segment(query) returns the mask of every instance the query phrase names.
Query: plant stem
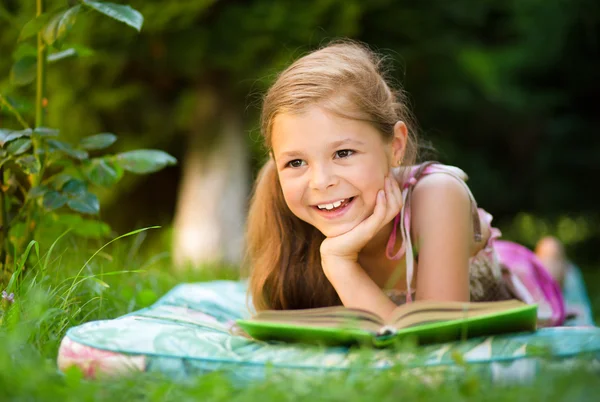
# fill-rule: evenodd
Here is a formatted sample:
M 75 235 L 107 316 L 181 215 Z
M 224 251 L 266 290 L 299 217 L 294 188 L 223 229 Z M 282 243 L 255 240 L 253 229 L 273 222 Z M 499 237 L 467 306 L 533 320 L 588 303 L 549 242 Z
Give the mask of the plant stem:
M 47 49 L 43 39 L 41 31 L 37 35 L 37 64 L 36 111 L 36 127 L 42 127 L 45 123 L 45 103 L 47 102 L 46 95 L 46 59 Z M 44 7 L 43 0 L 36 0 L 36 17 L 43 15 Z
M 36 88 L 36 104 L 35 127 L 37 128 L 45 126 L 47 101 L 46 94 L 46 65 L 47 49 L 40 30 L 37 35 L 37 65 Z M 27 244 L 34 238 L 36 225 L 34 221 L 35 203 L 31 203 L 27 214 L 24 241 L 23 247 Z M 34 135 L 32 136 L 33 154 L 42 167 L 39 153 L 40 143 L 39 139 Z M 42 177 L 43 167 L 40 172 L 32 175 L 32 180 L 31 187 L 35 187 L 39 185 Z M 44 10 L 44 0 L 36 0 L 36 17 L 42 16 Z
M 0 263 L 2 266 L 2 273 L 6 273 L 8 269 L 7 258 L 9 254 L 9 225 L 6 207 L 5 194 L 4 190 L 2 188 L 4 185 L 4 168 L 0 166 L 0 227 L 1 227 L 0 234 Z M 1 279 L 4 276 L 0 276 Z
M 0 94 L 0 104 L 5 106 L 16 118 L 21 125 L 22 125 L 24 129 L 26 129 L 30 128 L 28 124 L 25 121 L 20 114 L 8 101 L 4 96 Z

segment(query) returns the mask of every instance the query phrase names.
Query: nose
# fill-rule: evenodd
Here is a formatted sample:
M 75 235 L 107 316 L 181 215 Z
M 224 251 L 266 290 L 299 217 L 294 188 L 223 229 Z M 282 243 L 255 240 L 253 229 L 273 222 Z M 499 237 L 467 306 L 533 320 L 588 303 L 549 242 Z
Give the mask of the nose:
M 325 190 L 330 187 L 338 183 L 338 178 L 331 166 L 321 164 L 317 166 L 313 165 L 311 174 L 310 183 L 311 188 L 317 190 Z

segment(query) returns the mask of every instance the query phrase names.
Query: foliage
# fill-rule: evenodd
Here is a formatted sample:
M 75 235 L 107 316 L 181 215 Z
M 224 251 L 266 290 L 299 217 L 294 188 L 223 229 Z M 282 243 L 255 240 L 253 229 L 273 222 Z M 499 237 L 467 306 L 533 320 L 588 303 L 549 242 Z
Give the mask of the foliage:
M 598 170 L 600 140 L 592 134 L 600 129 L 593 101 L 599 91 L 600 60 L 596 51 L 600 10 L 592 0 L 558 1 L 480 1 L 475 6 L 471 0 L 420 2 L 380 0 L 366 2 L 337 0 L 300 2 L 259 0 L 243 2 L 217 2 L 213 0 L 192 0 L 177 2 L 130 0 L 147 17 L 141 34 L 119 30 L 116 23 L 90 15 L 72 28 L 77 42 L 65 40 L 64 49 L 75 49 L 82 57 L 76 65 L 69 57 L 63 61 L 67 67 L 49 72 L 49 124 L 75 143 L 85 134 L 107 130 L 121 133 L 117 149 L 159 147 L 179 158 L 185 154 L 188 134 L 202 135 L 208 149 L 224 104 L 243 115 L 250 135 L 245 139 L 253 151 L 254 171 L 265 156 L 258 145 L 257 116 L 260 96 L 278 71 L 294 58 L 339 36 L 362 40 L 389 57 L 393 79 L 407 90 L 424 139 L 431 140 L 438 152 L 437 159 L 463 168 L 470 176 L 469 183 L 480 206 L 491 212 L 500 227 L 511 227 L 516 215 L 522 212 L 553 223 L 550 228 L 557 226 L 560 219 L 587 220 L 592 229 L 570 247 L 591 265 L 599 262 L 594 246 L 600 239 L 600 226 L 594 186 L 589 183 Z M 174 169 L 152 177 L 130 176 L 120 181 L 111 193 L 100 193 L 106 219 L 122 231 L 139 224 L 170 223 L 177 195 L 180 171 Z M 29 113 L 21 86 L 10 94 L 20 113 Z M 10 9 L 12 19 L 22 25 L 28 10 L 25 5 Z M 152 190 L 157 183 L 163 190 L 157 202 L 138 204 L 139 196 L 155 196 Z M 0 71 L 8 71 L 8 62 L 0 60 Z M 0 42 L 10 39 L 10 30 Z
M 140 30 L 143 22 L 142 15 L 131 7 L 112 3 L 82 0 L 73 5 L 51 12 L 43 12 L 43 2 L 38 1 L 37 15 L 22 27 L 19 37 L 19 46 L 14 53 L 15 61 L 11 70 L 10 80 L 13 86 L 27 85 L 36 80 L 36 124 L 32 129 L 9 98 L 0 95 L 0 102 L 15 118 L 23 129 L 0 128 L 0 185 L 2 189 L 0 200 L 1 219 L 0 250 L 0 264 L 3 268 L 0 283 L 5 282 L 12 272 L 11 256 L 21 252 L 24 245 L 31 241 L 37 228 L 51 228 L 56 234 L 70 227 L 77 235 L 90 238 L 105 238 L 109 233 L 110 227 L 102 221 L 81 216 L 99 216 L 101 204 L 91 188 L 111 188 L 120 180 L 125 171 L 141 174 L 153 173 L 176 163 L 175 158 L 163 151 L 143 149 L 103 156 L 98 152 L 107 149 L 118 139 L 113 133 L 102 133 L 81 138 L 75 146 L 59 137 L 59 129 L 45 127 L 47 99 L 45 87 L 46 63 L 77 55 L 77 48 L 62 49 L 64 41 L 85 9 L 93 10 Z M 34 36 L 38 39 L 36 48 L 25 41 Z M 46 57 L 47 48 L 58 51 Z

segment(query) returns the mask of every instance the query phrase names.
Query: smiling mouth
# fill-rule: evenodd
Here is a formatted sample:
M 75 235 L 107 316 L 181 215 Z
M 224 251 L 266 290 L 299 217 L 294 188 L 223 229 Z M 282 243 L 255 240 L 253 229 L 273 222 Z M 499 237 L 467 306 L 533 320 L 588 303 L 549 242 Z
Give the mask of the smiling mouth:
M 329 212 L 330 211 L 336 211 L 342 209 L 350 203 L 351 203 L 354 198 L 355 197 L 352 197 L 341 200 L 340 200 L 330 204 L 319 204 L 313 207 L 321 211 Z

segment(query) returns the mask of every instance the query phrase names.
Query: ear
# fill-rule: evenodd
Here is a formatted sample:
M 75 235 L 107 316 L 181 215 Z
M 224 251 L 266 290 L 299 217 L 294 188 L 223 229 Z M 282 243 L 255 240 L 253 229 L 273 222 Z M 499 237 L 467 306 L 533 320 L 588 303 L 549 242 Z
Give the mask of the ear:
M 391 144 L 392 146 L 392 166 L 400 166 L 404 156 L 406 148 L 408 136 L 408 130 L 406 125 L 403 121 L 398 121 L 394 126 L 394 136 Z

